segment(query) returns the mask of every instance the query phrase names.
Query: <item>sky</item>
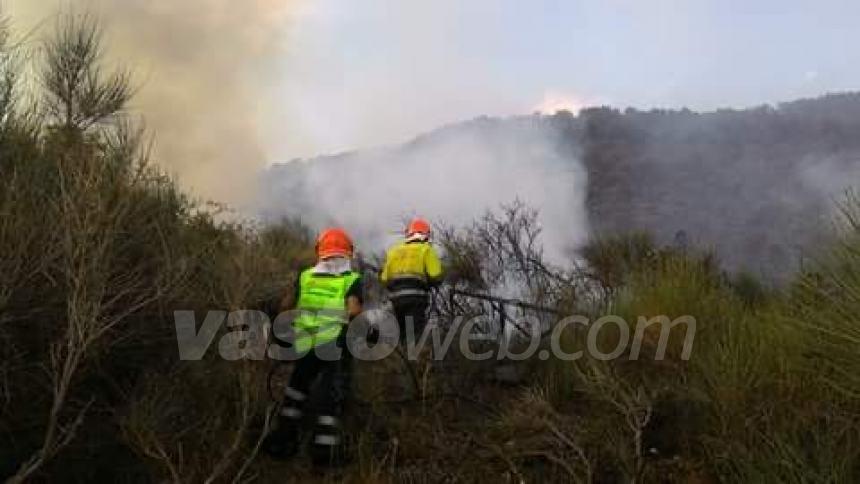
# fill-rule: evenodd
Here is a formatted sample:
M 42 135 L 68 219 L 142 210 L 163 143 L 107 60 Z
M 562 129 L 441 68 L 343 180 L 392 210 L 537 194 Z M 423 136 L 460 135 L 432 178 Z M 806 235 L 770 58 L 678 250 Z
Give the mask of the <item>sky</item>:
M 444 124 L 483 115 L 508 115 L 605 104 L 621 107 L 687 107 L 696 110 L 759 105 L 860 88 L 860 32 L 855 23 L 860 16 L 860 2 L 844 0 L 803 1 L 793 0 L 529 0 L 445 0 L 423 1 L 381 0 L 323 0 L 304 4 L 278 42 L 283 42 L 270 87 L 272 94 L 261 109 L 266 128 L 263 136 L 269 158 L 274 161 L 399 142 Z
M 238 203 L 251 197 L 254 175 L 271 163 L 403 142 L 440 126 L 481 116 L 503 116 L 607 104 L 616 107 L 714 109 L 724 107 L 741 108 L 860 88 L 860 28 L 860 1 L 845 0 L 274 0 L 0 0 L 21 32 L 38 23 L 49 28 L 56 8 L 97 12 L 107 32 L 107 54 L 111 64 L 131 68 L 140 89 L 130 108 L 143 116 L 155 135 L 157 158 L 188 187 L 206 197 Z

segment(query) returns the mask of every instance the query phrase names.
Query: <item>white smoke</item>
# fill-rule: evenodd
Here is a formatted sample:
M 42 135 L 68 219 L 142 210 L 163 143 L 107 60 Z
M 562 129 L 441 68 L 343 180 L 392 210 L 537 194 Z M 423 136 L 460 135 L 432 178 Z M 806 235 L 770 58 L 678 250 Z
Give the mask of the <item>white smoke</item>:
M 542 240 L 547 256 L 556 261 L 568 257 L 570 250 L 585 240 L 588 234 L 587 214 L 585 204 L 586 172 L 574 153 L 562 149 L 552 130 L 544 128 L 545 117 L 522 117 L 515 122 L 484 119 L 438 131 L 397 148 L 385 148 L 302 162 L 294 162 L 274 168 L 267 176 L 265 191 L 270 195 L 264 209 L 268 214 L 298 216 L 315 228 L 331 224 L 340 225 L 353 232 L 365 252 L 378 251 L 394 240 L 403 230 L 405 220 L 417 214 L 437 223 L 466 225 L 487 211 L 517 200 L 539 211 L 539 221 L 543 227 Z
M 354 233 L 365 251 L 379 251 L 401 234 L 405 220 L 417 214 L 434 222 L 461 225 L 516 199 L 539 211 L 547 255 L 559 259 L 588 235 L 585 205 L 585 171 L 576 160 L 576 154 L 559 149 L 552 131 L 539 127 L 540 117 L 526 117 L 513 128 L 487 119 L 440 130 L 400 147 L 367 149 L 374 146 L 401 142 L 440 126 L 481 115 L 504 116 L 565 108 L 574 111 L 592 97 L 576 95 L 577 87 L 560 82 L 551 91 L 540 81 L 513 78 L 498 69 L 491 45 L 502 45 L 513 31 L 493 31 L 491 16 L 499 7 L 491 2 L 464 2 L 448 0 L 429 2 L 370 1 L 357 4 L 333 0 L 315 2 L 314 13 L 291 29 L 286 56 L 282 60 L 284 76 L 279 107 L 267 125 L 267 144 L 270 154 L 283 160 L 357 149 L 356 154 L 319 158 L 293 166 L 282 166 L 266 172 L 263 206 L 268 215 L 297 215 L 316 228 L 331 224 L 342 225 Z
M 14 24 L 21 32 L 33 30 L 33 42 L 50 35 L 59 15 L 90 15 L 99 20 L 105 34 L 105 62 L 110 66 L 131 69 L 137 92 L 129 107 L 133 114 L 142 115 L 155 138 L 155 160 L 195 195 L 236 205 L 246 204 L 253 191 L 256 173 L 267 165 L 259 111 L 263 105 L 271 102 L 270 79 L 274 74 L 273 61 L 282 53 L 280 43 L 286 32 L 302 13 L 300 0 L 4 0 Z
M 470 30 L 460 25 L 456 38 L 436 35 L 457 20 L 465 7 L 448 0 L 441 6 L 377 2 L 363 10 L 328 0 L 312 5 L 302 0 L 76 0 L 6 0 L 23 31 L 42 21 L 44 28 L 36 37 L 49 34 L 56 12 L 93 13 L 105 26 L 107 62 L 132 69 L 140 88 L 130 109 L 144 117 L 155 137 L 155 158 L 196 195 L 240 205 L 250 203 L 256 175 L 266 167 L 268 157 L 286 153 L 322 153 L 413 136 L 422 129 L 476 114 L 527 111 L 534 105 L 505 93 L 490 73 L 457 52 Z M 402 229 L 403 220 L 416 213 L 438 222 L 465 224 L 486 211 L 518 199 L 541 211 L 548 253 L 558 256 L 585 237 L 584 170 L 570 163 L 570 154 L 559 152 L 549 134 L 525 122 L 518 130 L 477 123 L 469 131 L 453 130 L 401 149 L 378 149 L 336 164 L 317 159 L 304 169 L 303 191 L 272 189 L 284 199 L 271 212 L 301 216 L 315 226 L 336 222 L 349 228 L 373 251 L 381 248 Z M 363 24 L 373 25 L 383 13 L 397 19 L 385 34 L 360 29 Z M 350 43 L 357 35 L 377 43 L 373 49 L 356 48 Z M 365 68 L 379 54 L 386 62 Z

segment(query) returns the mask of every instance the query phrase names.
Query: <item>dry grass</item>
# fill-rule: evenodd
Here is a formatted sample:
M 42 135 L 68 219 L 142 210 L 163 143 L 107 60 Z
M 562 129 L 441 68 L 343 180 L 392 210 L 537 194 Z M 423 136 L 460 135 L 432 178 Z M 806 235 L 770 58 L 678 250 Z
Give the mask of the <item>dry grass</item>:
M 729 277 L 719 271 L 714 257 L 685 248 L 659 248 L 642 234 L 596 241 L 584 253 L 589 269 L 553 267 L 543 261 L 533 212 L 516 202 L 462 230 L 443 231 L 442 238 L 457 271 L 456 287 L 482 292 L 512 280 L 519 295 L 535 303 L 594 316 L 607 309 L 626 318 L 693 315 L 698 323 L 692 359 L 682 359 L 682 335 L 672 333 L 665 361 L 648 361 L 660 338 L 648 331 L 640 360 L 527 361 L 516 364 L 525 378 L 504 384 L 492 378 L 496 362 L 472 362 L 453 352 L 444 362 L 421 363 L 408 372 L 399 356 L 356 367 L 356 399 L 350 411 L 352 464 L 341 470 L 321 474 L 300 458 L 281 464 L 259 455 L 259 442 L 268 425 L 267 362 L 250 359 L 230 363 L 210 355 L 201 362 L 177 362 L 173 310 L 275 308 L 313 252 L 307 231 L 295 222 L 266 227 L 217 222 L 149 164 L 146 137 L 123 118 L 129 80 L 100 68 L 98 28 L 88 19 L 63 19 L 43 58 L 15 55 L 0 26 L 0 416 L 0 475 L 12 482 L 39 481 L 70 482 L 128 481 L 139 482 L 527 482 L 855 482 L 860 480 L 860 421 L 855 404 L 860 391 L 858 352 L 860 301 L 860 203 L 850 195 L 835 245 L 783 291 L 767 290 L 750 277 Z M 490 313 L 486 305 L 443 298 L 436 314 L 444 325 L 463 313 Z M 22 92 L 21 74 L 39 72 L 41 91 Z M 581 334 L 564 334 L 566 351 L 582 347 Z M 618 336 L 607 331 L 600 343 L 611 346 Z

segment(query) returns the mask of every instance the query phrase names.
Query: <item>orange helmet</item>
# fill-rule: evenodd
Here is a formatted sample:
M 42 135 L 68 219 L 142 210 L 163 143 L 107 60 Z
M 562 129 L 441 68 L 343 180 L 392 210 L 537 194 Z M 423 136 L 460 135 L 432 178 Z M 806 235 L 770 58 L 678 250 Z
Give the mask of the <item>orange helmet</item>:
M 352 257 L 354 248 L 352 240 L 344 229 L 337 228 L 329 228 L 321 232 L 317 240 L 316 247 L 317 254 L 320 259 L 324 259 L 334 257 Z
M 406 236 L 408 237 L 416 234 L 420 234 L 429 237 L 431 233 L 431 227 L 429 223 L 425 220 L 421 218 L 414 218 L 410 223 L 406 231 Z

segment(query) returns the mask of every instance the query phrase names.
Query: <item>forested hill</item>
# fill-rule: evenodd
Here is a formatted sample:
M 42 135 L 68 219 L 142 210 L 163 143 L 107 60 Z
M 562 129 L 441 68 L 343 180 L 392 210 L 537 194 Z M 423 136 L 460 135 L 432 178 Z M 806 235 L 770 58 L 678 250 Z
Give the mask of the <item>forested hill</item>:
M 340 184 L 362 188 L 348 192 L 351 204 L 361 207 L 371 200 L 376 211 L 405 197 L 389 185 L 410 184 L 410 190 L 432 192 L 431 197 L 451 199 L 435 217 L 448 218 L 451 204 L 467 212 L 502 203 L 519 196 L 549 215 L 542 221 L 552 244 L 557 237 L 577 238 L 579 232 L 608 233 L 647 230 L 664 243 L 693 244 L 714 247 L 725 267 L 780 278 L 813 252 L 833 205 L 847 188 L 860 182 L 860 93 L 848 93 L 748 109 L 707 112 L 590 108 L 576 116 L 562 112 L 552 116 L 536 115 L 500 119 L 484 117 L 438 129 L 401 146 L 356 152 L 275 166 L 265 175 L 266 213 L 300 215 L 312 223 L 342 218 L 333 204 L 309 202 L 321 198 L 321 178 L 337 190 Z

